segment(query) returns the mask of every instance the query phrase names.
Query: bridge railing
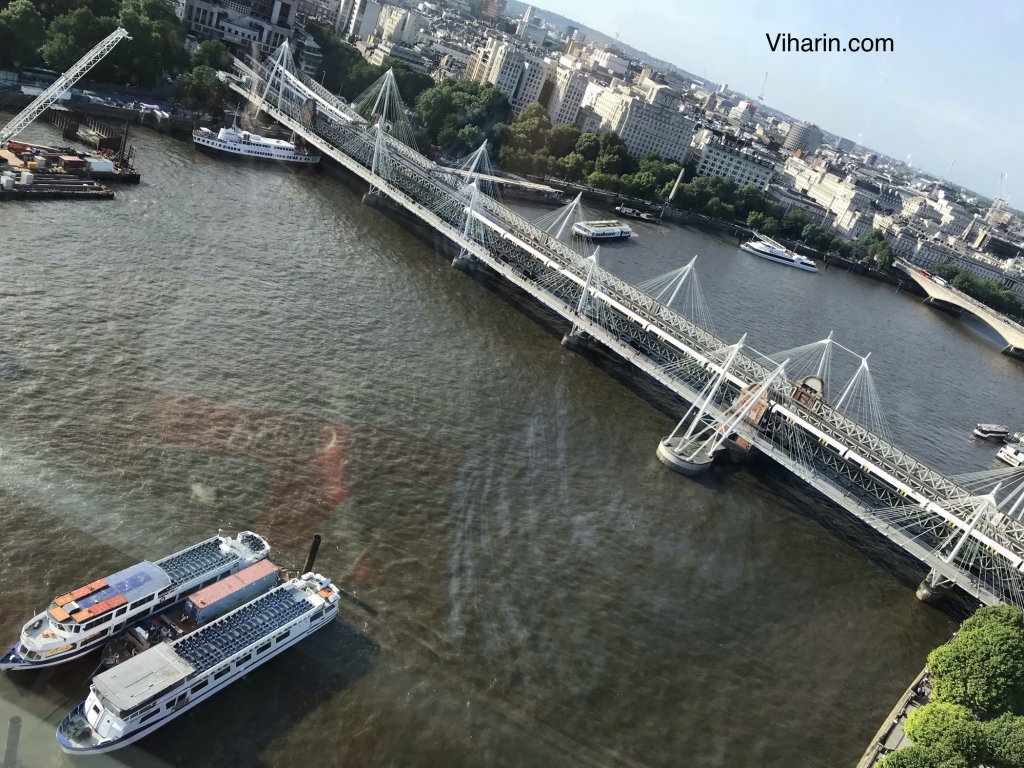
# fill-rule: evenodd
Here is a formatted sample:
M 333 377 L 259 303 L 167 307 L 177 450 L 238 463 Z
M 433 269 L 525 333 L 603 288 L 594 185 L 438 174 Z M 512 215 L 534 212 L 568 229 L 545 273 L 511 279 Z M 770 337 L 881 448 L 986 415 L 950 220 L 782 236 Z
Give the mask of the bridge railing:
M 955 483 L 827 405 L 811 411 L 801 407 L 801 415 L 838 441 L 848 444 L 913 488 L 936 500 L 966 497 L 969 493 Z M 670 335 L 676 335 L 703 354 L 713 353 L 727 346 L 725 342 L 640 290 L 605 270 L 600 271 L 601 288 L 652 326 L 662 328 Z M 584 279 L 590 266 L 583 257 L 498 201 L 483 196 L 482 206 L 532 247 Z M 424 175 L 420 183 L 430 185 L 434 203 L 445 198 L 460 206 L 468 203 L 461 194 L 438 176 L 446 175 L 446 169 L 435 165 L 414 150 L 385 133 L 382 138 L 388 151 L 410 164 Z M 328 128 L 319 124 L 316 130 L 332 134 L 333 141 L 343 143 L 362 165 L 369 167 L 373 152 L 375 136 L 361 126 L 338 125 Z M 736 374 L 749 383 L 762 382 L 769 373 L 768 369 L 752 358 L 742 354 L 737 357 Z M 304 85 L 319 98 L 324 98 L 309 86 L 308 78 L 289 74 L 284 76 L 293 86 Z M 264 82 L 254 92 L 271 92 L 276 102 L 278 94 Z M 289 101 L 289 110 L 297 115 L 299 104 Z M 260 74 L 261 80 L 269 75 L 265 72 Z

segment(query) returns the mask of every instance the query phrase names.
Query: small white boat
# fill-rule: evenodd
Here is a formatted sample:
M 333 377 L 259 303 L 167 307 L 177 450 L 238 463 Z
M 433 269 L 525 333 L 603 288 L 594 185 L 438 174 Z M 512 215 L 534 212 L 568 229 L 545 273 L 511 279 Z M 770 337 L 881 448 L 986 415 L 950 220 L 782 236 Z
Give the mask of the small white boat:
M 338 614 L 339 590 L 326 578 L 313 572 L 291 580 L 180 639 L 157 645 L 94 677 L 87 699 L 65 716 L 57 728 L 56 738 L 64 752 L 74 755 L 98 754 L 120 749 L 148 735 L 332 621 Z
M 991 424 L 985 424 L 979 423 L 972 432 L 973 436 L 983 439 L 992 440 L 1002 440 L 1009 436 L 1009 428 L 1003 425 Z
M 320 162 L 321 157 L 320 153 L 299 148 L 292 142 L 264 137 L 238 128 L 234 125 L 222 129 L 215 133 L 204 126 L 193 131 L 193 139 L 196 149 L 236 157 L 303 165 L 314 165 Z
M 996 454 L 997 458 L 1014 467 L 1019 467 L 1024 466 L 1024 444 L 1007 444 L 1001 447 Z
M 71 661 L 97 649 L 148 617 L 168 611 L 183 601 L 192 592 L 221 580 L 267 557 L 271 549 L 264 539 L 253 532 L 245 531 L 235 537 L 217 536 L 155 562 L 144 561 L 55 598 L 46 610 L 29 621 L 22 630 L 20 641 L 0 658 L 0 669 L 9 670 L 39 669 Z
M 817 267 L 811 259 L 795 253 L 772 239 L 764 235 L 756 234 L 755 239 L 744 243 L 739 247 L 743 250 L 773 262 L 811 272 L 818 272 Z
M 573 225 L 572 230 L 574 236 L 591 240 L 606 240 L 627 239 L 632 236 L 632 231 L 629 226 L 617 220 L 602 220 L 600 221 L 589 221 L 579 222 Z

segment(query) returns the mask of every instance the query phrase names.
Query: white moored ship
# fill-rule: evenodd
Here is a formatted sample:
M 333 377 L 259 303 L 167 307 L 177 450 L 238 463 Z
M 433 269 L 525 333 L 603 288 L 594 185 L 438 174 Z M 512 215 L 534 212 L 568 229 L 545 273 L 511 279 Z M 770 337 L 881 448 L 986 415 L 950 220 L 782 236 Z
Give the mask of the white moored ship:
M 314 165 L 320 162 L 320 153 L 298 148 L 293 142 L 263 137 L 240 129 L 234 125 L 214 132 L 204 127 L 193 130 L 193 140 L 197 149 L 238 157 L 305 165 Z
M 604 220 L 600 221 L 586 221 L 575 223 L 572 228 L 573 236 L 591 240 L 607 240 L 626 239 L 632 236 L 632 231 L 629 226 L 617 220 Z
M 986 423 L 979 423 L 972 432 L 973 436 L 983 439 L 992 440 L 1004 440 L 1009 436 L 1010 432 L 1009 428 L 1003 425 Z
M 1024 466 L 1024 444 L 1007 444 L 999 448 L 996 457 L 1014 467 L 1019 467 Z
M 69 754 L 96 754 L 116 750 L 143 738 L 336 618 L 340 593 L 328 578 L 309 572 L 300 578 L 295 578 L 176 641 L 158 644 L 94 678 L 88 697 L 62 720 L 55 735 L 62 749 Z
M 741 244 L 741 249 L 765 259 L 771 261 L 811 272 L 818 272 L 817 268 L 813 261 L 786 248 L 779 243 L 764 235 L 756 234 L 755 239 Z
M 235 537 L 217 536 L 155 562 L 144 561 L 55 598 L 46 610 L 35 617 L 24 626 L 19 642 L 0 658 L 0 669 L 11 670 L 37 669 L 67 662 L 97 649 L 147 617 L 170 610 L 194 591 L 231 575 L 267 557 L 270 549 L 266 541 L 253 532 L 245 531 Z

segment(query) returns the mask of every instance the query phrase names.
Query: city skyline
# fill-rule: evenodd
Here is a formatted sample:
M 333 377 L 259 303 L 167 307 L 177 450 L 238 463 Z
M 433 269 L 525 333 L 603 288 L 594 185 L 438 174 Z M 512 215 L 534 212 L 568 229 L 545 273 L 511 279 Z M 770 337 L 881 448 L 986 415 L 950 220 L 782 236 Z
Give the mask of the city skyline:
M 731 2 L 726 5 L 674 7 L 647 0 L 633 0 L 624 4 L 608 0 L 545 0 L 543 8 L 584 24 L 695 74 L 756 98 L 768 71 L 765 104 L 938 176 L 948 171 L 947 179 L 990 198 L 1000 193 L 1000 174 L 1007 174 L 1009 191 L 1024 195 L 1024 156 L 1016 139 L 1024 122 L 1024 106 L 1015 96 L 1024 80 L 1024 58 L 1019 51 L 1019 40 L 1024 27 L 1024 9 L 1008 2 L 996 2 L 982 16 L 963 6 L 908 3 L 897 14 L 877 0 L 858 5 L 854 14 L 844 9 L 804 6 L 791 0 L 771 5 Z M 802 37 L 892 37 L 895 51 L 873 53 L 831 52 L 806 53 L 771 51 L 766 34 Z

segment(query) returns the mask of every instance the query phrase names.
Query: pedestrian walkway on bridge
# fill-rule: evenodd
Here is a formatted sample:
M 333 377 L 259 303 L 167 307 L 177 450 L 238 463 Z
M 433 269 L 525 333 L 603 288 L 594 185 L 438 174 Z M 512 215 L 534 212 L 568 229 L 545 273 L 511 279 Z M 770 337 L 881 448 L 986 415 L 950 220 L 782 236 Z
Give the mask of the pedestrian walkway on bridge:
M 724 435 L 739 450 L 754 450 L 774 460 L 833 502 L 921 561 L 930 571 L 918 595 L 929 600 L 954 585 L 986 604 L 1008 602 L 1024 607 L 1024 526 L 1014 514 L 1024 493 L 1024 470 L 1011 470 L 1010 475 L 967 482 L 941 474 L 897 447 L 890 437 L 865 357 L 859 356 L 850 380 L 832 382 L 828 370 L 838 345 L 830 338 L 780 354 L 766 355 L 732 345 L 714 334 L 708 310 L 693 303 L 696 274 L 692 262 L 669 274 L 634 287 L 600 266 L 598 254 L 584 252 L 564 225 L 574 212 L 532 223 L 503 204 L 489 175 L 484 146 L 458 171 L 435 164 L 420 154 L 393 75 L 389 72 L 349 106 L 295 69 L 286 43 L 273 58 L 261 64 L 235 61 L 231 89 L 367 183 L 366 203 L 392 205 L 437 231 L 459 251 L 453 265 L 468 271 L 484 269 L 525 293 L 567 324 L 566 346 L 578 350 L 593 342 L 607 348 L 645 376 L 687 403 L 699 404 L 702 418 L 729 432 Z M 805 372 L 811 363 L 820 386 Z

